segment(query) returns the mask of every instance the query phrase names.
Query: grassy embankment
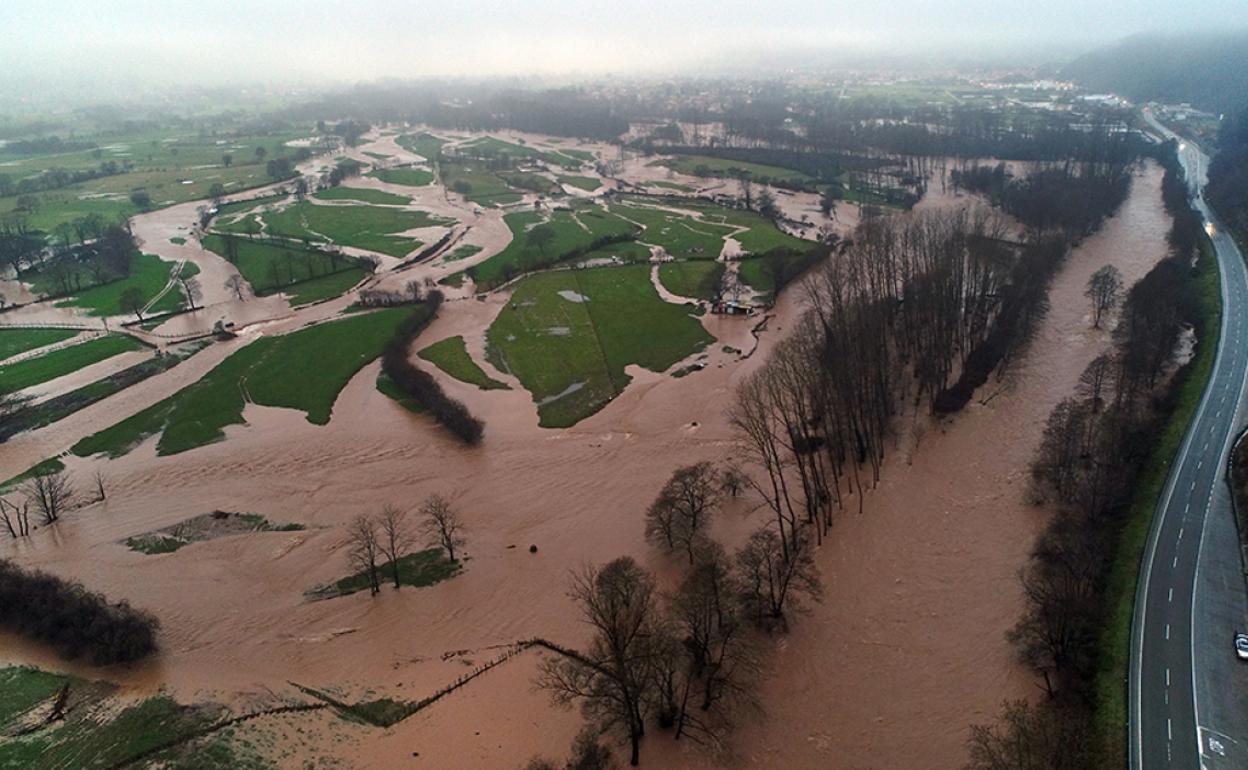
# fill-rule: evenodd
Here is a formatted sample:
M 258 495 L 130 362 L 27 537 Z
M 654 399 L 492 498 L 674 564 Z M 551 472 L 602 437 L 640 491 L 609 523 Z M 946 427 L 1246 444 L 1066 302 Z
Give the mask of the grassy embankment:
M 490 377 L 486 373 L 469 355 L 462 336 L 454 336 L 442 340 L 423 349 L 418 352 L 419 357 L 432 363 L 447 374 L 463 382 L 475 385 L 482 390 L 509 389 L 509 386 Z
M 149 300 L 161 291 L 174 275 L 177 264 L 149 254 L 136 253 L 132 259 L 130 273 L 126 277 L 96 285 L 93 278 L 85 268 L 79 268 L 79 277 L 69 279 L 71 284 L 80 284 L 88 287 L 74 292 L 70 296 L 55 303 L 56 307 L 73 307 L 85 309 L 92 316 L 122 315 L 130 313 L 130 308 L 122 308 L 121 295 L 131 288 L 137 288 L 144 299 Z M 36 293 L 54 295 L 61 292 L 61 285 L 50 270 L 27 271 L 23 280 L 28 280 Z M 187 306 L 180 286 L 175 285 L 148 312 L 152 315 L 177 311 Z M 180 275 L 190 278 L 198 273 L 198 267 L 189 262 L 183 264 Z
M 621 392 L 630 380 L 624 368 L 633 363 L 658 373 L 714 341 L 685 307 L 664 302 L 651 285 L 647 264 L 544 273 L 526 278 L 517 285 L 510 302 L 504 307 L 487 332 L 489 360 L 499 369 L 515 374 L 536 402 L 542 427 L 567 427 L 597 411 Z
M 8 394 L 50 381 L 125 352 L 143 350 L 145 346 L 130 336 L 117 334 L 111 334 L 48 352 L 38 356 L 0 367 L 0 394 Z
M 814 181 L 810 176 L 799 171 L 783 167 L 698 155 L 680 155 L 654 161 L 650 165 L 670 168 L 677 172 L 690 176 L 705 177 L 723 177 L 777 180 L 794 183 L 810 183 Z
M 1202 235 L 1197 292 L 1202 312 L 1202 321 L 1196 337 L 1199 342 L 1175 407 L 1152 453 L 1148 466 L 1141 474 L 1124 527 L 1120 533 L 1109 575 L 1106 593 L 1107 619 L 1098 650 L 1095 727 L 1108 746 L 1126 746 L 1127 712 L 1127 683 L 1134 605 L 1144 549 L 1171 467 L 1198 407 L 1212 370 L 1219 341 L 1221 318 L 1220 281 L 1216 258 L 1211 243 Z
M 358 371 L 381 354 L 381 350 L 410 309 L 401 307 L 359 314 L 280 336 L 264 337 L 238 350 L 197 382 L 133 416 L 78 442 L 71 450 L 80 457 L 103 453 L 115 457 L 125 454 L 149 436 L 158 435 L 157 454 L 169 455 L 222 440 L 226 426 L 244 424 L 243 409 L 248 400 L 261 405 L 296 409 L 305 413 L 309 423 L 326 425 L 338 394 Z
M 79 330 L 65 329 L 36 329 L 14 328 L 6 329 L 0 328 L 0 362 L 13 356 L 70 339 L 79 334 Z

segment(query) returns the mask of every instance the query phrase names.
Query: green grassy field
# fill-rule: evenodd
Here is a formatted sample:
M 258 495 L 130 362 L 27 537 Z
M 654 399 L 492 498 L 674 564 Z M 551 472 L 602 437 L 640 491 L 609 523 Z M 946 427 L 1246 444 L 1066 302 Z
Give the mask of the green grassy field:
M 79 334 L 79 330 L 63 329 L 6 329 L 0 328 L 0 362 L 15 355 L 69 339 Z
M 424 414 L 428 411 L 422 404 L 411 397 L 401 388 L 383 371 L 379 371 L 375 383 L 376 390 L 391 399 L 410 412 L 417 414 Z
M 15 363 L 0 367 L 0 394 L 11 393 L 58 378 L 98 362 L 126 352 L 145 349 L 144 345 L 131 337 L 118 334 L 110 334 L 53 351 Z
M 559 176 L 558 181 L 562 184 L 569 185 L 588 192 L 593 192 L 603 185 L 602 179 L 596 177 L 571 175 L 569 176 Z
M 682 155 L 659 160 L 651 164 L 665 166 L 685 175 L 704 177 L 738 177 L 747 176 L 754 179 L 767 179 L 798 183 L 813 182 L 812 178 L 802 172 L 782 167 L 696 155 Z
M 418 354 L 421 358 L 430 362 L 449 375 L 463 382 L 475 385 L 482 390 L 501 389 L 510 389 L 507 385 L 488 376 L 468 353 L 462 336 L 454 336 L 440 341 L 420 350 Z
M 522 172 L 501 172 L 497 175 L 509 186 L 518 190 L 537 193 L 541 195 L 553 195 L 562 194 L 562 188 L 549 178 L 536 173 Z
M 666 289 L 680 296 L 698 299 L 711 300 L 717 296 L 725 268 L 722 263 L 704 260 L 693 261 L 671 262 L 661 264 L 659 268 L 659 280 Z
M 279 211 L 263 214 L 270 234 L 298 239 L 308 238 L 315 241 L 328 240 L 337 245 L 365 249 L 400 258 L 420 247 L 421 242 L 412 238 L 400 237 L 393 234 L 411 229 L 449 224 L 448 220 L 432 216 L 426 212 L 365 205 L 351 206 L 324 206 L 304 201 Z
M 287 199 L 290 195 L 280 194 L 274 194 L 251 199 L 223 203 L 218 207 L 216 217 L 221 218 L 234 216 L 254 209 L 261 206 L 276 203 Z
M 163 289 L 172 276 L 176 263 L 164 261 L 153 255 L 136 252 L 132 260 L 130 274 L 124 278 L 93 286 L 93 279 L 85 268 L 79 268 L 79 279 L 87 288 L 74 292 L 70 297 L 56 302 L 56 307 L 76 307 L 85 309 L 92 316 L 118 315 L 131 314 L 129 308 L 123 308 L 120 301 L 122 294 L 131 288 L 137 288 L 145 300 L 149 300 Z M 52 294 L 60 291 L 60 283 L 53 278 L 52 270 L 26 271 L 22 279 L 30 282 L 35 293 Z M 186 305 L 181 287 L 175 287 L 162 297 L 150 312 L 154 314 L 176 311 Z M 198 269 L 193 263 L 185 263 L 181 273 L 188 277 L 198 274 Z
M 539 160 L 547 164 L 570 168 L 578 168 L 581 164 L 581 158 L 572 157 L 572 153 L 581 151 L 545 151 L 533 146 L 513 143 L 487 136 L 466 143 L 460 146 L 460 152 L 466 155 L 484 158 L 504 157 L 516 160 L 525 159 Z M 587 154 L 591 160 L 592 155 Z
M 468 258 L 482 251 L 482 247 L 472 244 L 464 244 L 458 246 L 447 254 L 442 259 L 443 262 L 453 262 Z
M 242 414 L 246 398 L 260 405 L 290 408 L 304 412 L 309 422 L 322 425 L 328 422 L 337 394 L 360 369 L 376 358 L 403 318 L 412 311 L 403 307 L 358 314 L 280 336 L 261 338 L 231 355 L 199 381 L 147 409 L 75 444 L 72 451 L 82 457 L 104 452 L 113 457 L 123 455 L 151 435 L 161 435 L 156 449 L 160 455 L 173 454 L 224 439 L 224 427 L 244 423 Z
M 733 227 L 705 222 L 681 214 L 650 208 L 617 204 L 610 207 L 611 212 L 644 226 L 645 230 L 638 236 L 638 240 L 662 247 L 669 254 L 678 259 L 716 259 L 722 250 L 725 237 L 733 232 Z
M 272 765 L 260 757 L 253 745 L 235 739 L 234 731 L 228 728 L 205 739 L 181 743 L 226 715 L 225 709 L 213 703 L 187 707 L 162 694 L 137 701 L 130 697 L 117 698 L 115 686 L 23 667 L 0 668 L 0 727 L 0 770 L 101 770 L 112 767 L 130 766 L 129 762 L 152 752 L 143 763 L 135 762 L 134 767 L 176 767 L 182 770 L 271 770 Z M 73 706 L 65 711 L 65 719 L 23 736 L 17 728 L 19 718 L 29 710 L 49 702 L 68 684 Z
M 677 183 L 665 181 L 654 181 L 646 183 L 647 185 L 664 189 L 668 189 L 683 192 L 692 192 L 693 188 Z
M 597 207 L 587 207 L 572 211 L 554 211 L 545 222 L 543 215 L 536 212 L 519 212 L 506 215 L 504 220 L 512 231 L 512 241 L 502 252 L 468 269 L 469 273 L 480 288 L 491 288 L 505 282 L 510 277 L 557 261 L 573 250 L 586 248 L 596 240 L 606 237 L 627 235 L 637 230 L 632 224 Z M 547 228 L 554 233 L 552 238 L 547 244 L 533 243 L 532 230 L 539 226 Z
M 342 293 L 363 278 L 364 272 L 351 258 L 314 249 L 306 250 L 300 245 L 271 243 L 240 238 L 238 242 L 238 257 L 236 267 L 257 293 L 263 295 L 280 290 L 292 295 L 292 304 L 305 304 L 313 300 Z M 203 238 L 202 243 L 204 247 L 224 257 L 226 253 L 225 239 L 219 235 L 210 235 Z M 340 287 L 336 292 L 328 294 L 335 287 Z
M 386 183 L 404 186 L 419 187 L 433 183 L 434 175 L 429 170 L 414 168 L 393 168 L 391 169 L 383 169 L 370 172 L 366 175 Z
M 510 188 L 504 181 L 484 167 L 484 164 L 459 160 L 453 162 L 448 160 L 440 164 L 441 179 L 448 189 L 459 193 L 462 189 L 466 199 L 484 206 L 495 206 L 511 204 L 521 200 L 522 196 Z
M 423 132 L 417 135 L 401 135 L 395 141 L 402 148 L 420 156 L 431 162 L 440 158 L 442 145 L 446 145 L 446 141 L 431 134 Z
M 498 369 L 515 374 L 536 401 L 542 427 L 567 427 L 602 408 L 629 383 L 624 367 L 632 363 L 659 372 L 714 341 L 685 307 L 662 302 L 651 284 L 647 264 L 542 273 L 523 279 L 487 332 L 488 356 Z
M 411 199 L 404 196 L 398 195 L 384 191 L 366 188 L 352 188 L 339 186 L 317 192 L 314 197 L 321 200 L 346 200 L 381 205 L 397 205 L 402 206 L 410 203 Z

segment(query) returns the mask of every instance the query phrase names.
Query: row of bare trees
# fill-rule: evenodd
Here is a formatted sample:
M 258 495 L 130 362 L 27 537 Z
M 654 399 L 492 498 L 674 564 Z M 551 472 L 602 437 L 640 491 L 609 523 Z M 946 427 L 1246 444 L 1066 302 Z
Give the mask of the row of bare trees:
M 349 526 L 347 535 L 348 557 L 352 570 L 368 577 L 371 594 L 379 594 L 384 579 L 390 578 L 395 589 L 400 588 L 402 577 L 402 559 L 412 553 L 420 546 L 441 548 L 450 562 L 457 562 L 457 554 L 465 543 L 465 528 L 458 514 L 447 499 L 440 495 L 434 494 L 426 498 L 419 507 L 417 520 L 413 521 L 408 512 L 395 506 L 387 505 L 378 516 L 363 515 L 356 517 Z
M 16 501 L 0 497 L 0 518 L 12 538 L 26 537 L 31 533 L 30 516 L 32 510 L 40 515 L 45 525 L 53 524 L 74 504 L 75 492 L 67 473 L 57 470 L 39 470 L 17 488 L 21 498 Z M 105 499 L 103 476 L 97 473 L 95 479 L 97 501 Z
M 598 567 L 585 567 L 573 574 L 570 595 L 594 633 L 586 648 L 575 650 L 549 645 L 557 654 L 543 661 L 540 683 L 560 705 L 580 704 L 591 734 L 612 733 L 629 741 L 631 764 L 639 763 L 641 742 L 649 724 L 715 749 L 721 748 L 739 712 L 756 706 L 755 692 L 767 643 L 766 634 L 782 625 L 804 600 L 820 598 L 821 586 L 806 539 L 799 540 L 798 551 L 786 551 L 786 542 L 768 524 L 755 531 L 732 556 L 709 537 L 708 529 L 723 499 L 740 493 L 743 478 L 735 468 L 718 470 L 708 461 L 676 469 L 646 513 L 646 538 L 689 564 L 676 589 L 661 593 L 652 574 L 627 556 Z
M 972 727 L 968 770 L 1003 770 L 1022 766 L 1059 768 L 1122 766 L 1121 734 L 1097 734 L 1092 716 L 1098 705 L 1097 671 L 1107 667 L 1102 655 L 1118 653 L 1100 646 L 1111 607 L 1108 579 L 1122 532 L 1135 504 L 1150 510 L 1154 500 L 1135 500 L 1140 478 L 1149 467 L 1151 454 L 1172 416 L 1193 367 L 1176 359 L 1183 327 L 1213 328 L 1208 309 L 1198 301 L 1198 274 L 1182 244 L 1171 239 L 1175 251 L 1129 290 L 1116 325 L 1112 350 L 1092 361 L 1082 374 L 1073 396 L 1060 402 L 1050 416 L 1031 469 L 1033 498 L 1052 501 L 1058 510 L 1035 542 L 1028 564 L 1020 573 L 1025 611 L 1008 636 L 1020 659 L 1040 677 L 1049 698 L 1038 704 L 1009 703 L 996 724 Z M 1102 275 L 1103 284 L 1091 293 L 1094 305 L 1115 292 L 1103 290 L 1117 282 Z M 1185 217 L 1176 217 L 1175 228 L 1186 227 Z

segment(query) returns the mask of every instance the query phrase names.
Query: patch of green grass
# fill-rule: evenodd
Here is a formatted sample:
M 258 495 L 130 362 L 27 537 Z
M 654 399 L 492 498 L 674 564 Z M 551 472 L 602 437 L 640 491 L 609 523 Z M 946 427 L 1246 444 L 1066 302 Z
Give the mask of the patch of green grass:
M 449 220 L 433 216 L 425 212 L 365 205 L 339 206 L 323 206 L 304 201 L 277 212 L 265 213 L 264 218 L 270 234 L 298 239 L 307 238 L 316 241 L 326 240 L 338 245 L 364 249 L 402 258 L 421 246 L 420 240 L 394 235 L 411 229 L 449 225 Z
M 355 188 L 338 186 L 317 192 L 314 197 L 321 200 L 348 200 L 380 205 L 406 205 L 412 202 L 410 198 L 380 190 L 365 188 Z
M 420 156 L 431 162 L 441 157 L 441 148 L 448 142 L 431 134 L 423 132 L 417 135 L 404 135 L 397 137 L 396 142 L 402 148 Z
M 0 492 L 12 489 L 27 480 L 39 474 L 57 473 L 63 471 L 65 467 L 59 456 L 44 460 L 21 473 L 7 480 L 0 484 Z
M 0 394 L 11 393 L 61 377 L 98 362 L 126 352 L 145 349 L 144 345 L 130 336 L 117 334 L 111 334 L 48 352 L 38 356 L 0 367 Z
M 1120 748 L 1126 744 L 1127 710 L 1127 682 L 1135 599 L 1144 550 L 1171 467 L 1197 409 L 1215 363 L 1221 325 L 1220 275 L 1211 243 L 1202 235 L 1197 294 L 1203 317 L 1197 337 L 1198 343 L 1196 354 L 1174 409 L 1151 454 L 1148 466 L 1139 476 L 1125 524 L 1119 535 L 1107 581 L 1105 626 L 1098 644 L 1094 718 L 1095 726 L 1105 745 Z
M 256 404 L 302 410 L 310 423 L 326 425 L 339 392 L 360 369 L 376 358 L 401 321 L 411 310 L 401 307 L 354 315 L 284 335 L 259 339 L 231 355 L 199 381 L 131 417 L 78 442 L 71 450 L 80 457 L 103 453 L 113 457 L 122 456 L 149 436 L 160 434 L 157 450 L 160 455 L 174 454 L 224 439 L 224 427 L 244 423 L 243 409 L 248 398 Z
M 503 283 L 516 275 L 561 261 L 577 250 L 586 249 L 595 241 L 603 238 L 628 236 L 636 230 L 635 226 L 621 218 L 596 207 L 590 207 L 575 211 L 554 211 L 545 222 L 542 215 L 535 212 L 520 212 L 506 215 L 504 219 L 512 232 L 512 241 L 502 252 L 468 269 L 468 273 L 481 288 L 491 288 Z M 531 233 L 540 226 L 554 234 L 549 241 L 543 244 Z
M 54 696 L 71 679 L 67 677 L 26 667 L 0 668 L 0 693 L 5 694 L 0 700 L 0 733 L 15 719 L 37 705 Z
M 572 186 L 588 192 L 593 192 L 603 185 L 601 178 L 586 176 L 570 175 L 568 176 L 558 176 L 559 183 Z
M 475 385 L 482 390 L 501 389 L 509 389 L 509 386 L 488 376 L 468 353 L 462 336 L 453 336 L 433 344 L 419 351 L 418 356 L 430 362 L 449 375 L 463 382 Z
M 645 183 L 650 186 L 679 191 L 684 192 L 692 192 L 693 188 L 682 184 L 665 181 L 652 181 L 652 182 Z
M 482 247 L 474 244 L 464 244 L 457 247 L 443 257 L 442 262 L 449 262 L 457 261 L 468 258 L 482 251 Z
M 25 352 L 73 338 L 79 334 L 79 330 L 59 329 L 34 329 L 0 328 L 0 361 Z
M 647 264 L 542 273 L 522 280 L 487 332 L 488 354 L 495 367 L 515 374 L 537 403 L 542 427 L 567 427 L 602 408 L 630 382 L 624 368 L 633 363 L 659 373 L 714 340 L 685 307 L 662 302 L 651 283 Z M 589 301 L 573 301 L 580 296 Z
M 368 272 L 361 268 L 353 267 L 333 273 L 290 284 L 282 290 L 287 294 L 291 305 L 296 307 L 339 296 L 352 288 L 365 278 Z
M 661 264 L 659 268 L 659 280 L 667 290 L 680 296 L 706 300 L 714 299 L 718 294 L 725 268 L 722 263 L 704 260 L 671 262 Z
M 379 160 L 387 160 L 394 156 L 368 151 L 364 151 L 363 155 L 364 154 L 374 159 Z
M 665 166 L 685 175 L 704 177 L 748 177 L 752 179 L 766 179 L 789 182 L 802 183 L 814 181 L 808 175 L 796 170 L 775 166 L 697 155 L 682 155 L 667 159 L 662 159 L 652 164 Z
M 279 202 L 290 196 L 284 194 L 275 194 L 252 199 L 224 203 L 218 206 L 216 217 L 221 218 L 236 215 L 262 206 Z
M 218 219 L 213 227 L 214 232 L 230 233 L 248 235 L 258 235 L 264 231 L 258 213 L 250 213 L 228 220 Z
M 526 159 L 539 160 L 548 164 L 565 167 L 575 168 L 580 166 L 580 159 L 570 157 L 572 150 L 565 154 L 561 151 L 546 152 L 536 147 L 514 143 L 487 136 L 466 143 L 460 146 L 460 152 L 466 155 L 482 158 L 508 158 L 514 160 Z
M 733 232 L 734 228 L 730 226 L 705 222 L 686 215 L 657 209 L 636 206 L 612 205 L 610 211 L 645 227 L 644 231 L 638 236 L 638 240 L 662 247 L 668 254 L 678 259 L 717 259 L 722 250 L 725 237 Z
M 379 392 L 398 403 L 402 407 L 415 414 L 423 414 L 428 411 L 421 403 L 411 397 L 401 388 L 383 371 L 379 371 L 375 383 L 375 387 Z
M 433 173 L 423 168 L 400 168 L 382 169 L 369 172 L 366 176 L 375 178 L 383 182 L 402 186 L 419 187 L 431 184 L 434 180 Z
M 363 278 L 363 271 L 352 258 L 332 252 L 304 248 L 301 244 L 263 241 L 237 238 L 238 252 L 236 267 L 258 294 L 263 295 L 281 290 L 291 294 L 293 304 L 305 304 L 313 300 L 342 293 Z M 203 238 L 202 243 L 205 248 L 224 257 L 228 253 L 225 237 L 218 235 L 210 235 Z M 336 287 L 340 289 L 335 293 L 327 293 Z
M 184 245 L 186 242 L 186 238 L 179 236 L 176 236 L 169 238 L 170 243 L 177 245 Z
M 452 577 L 461 572 L 462 564 L 458 561 L 449 561 L 441 548 L 431 548 L 406 555 L 398 560 L 400 585 L 404 587 L 427 587 Z M 309 598 L 329 598 L 346 595 L 369 589 L 369 580 L 366 573 L 360 572 L 341 579 L 328 586 L 319 587 L 309 592 Z M 378 567 L 383 584 L 389 581 L 392 586 L 392 563 L 388 561 Z
M 440 165 L 440 171 L 443 182 L 450 191 L 463 194 L 467 200 L 475 202 L 483 206 L 497 206 L 511 204 L 521 200 L 522 196 L 511 189 L 505 182 L 479 162 L 459 160 L 453 161 L 445 160 Z
M 525 172 L 500 172 L 499 176 L 511 187 L 525 191 L 533 192 L 543 195 L 550 195 L 562 193 L 561 188 L 553 181 L 547 177 L 538 174 Z

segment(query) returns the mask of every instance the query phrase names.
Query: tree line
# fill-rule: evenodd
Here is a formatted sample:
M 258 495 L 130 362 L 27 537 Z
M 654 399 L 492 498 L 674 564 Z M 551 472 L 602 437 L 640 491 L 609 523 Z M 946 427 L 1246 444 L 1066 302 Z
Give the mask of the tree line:
M 157 648 L 156 633 L 160 625 L 154 616 L 131 607 L 125 602 L 109 602 L 103 595 L 89 591 L 79 583 L 62 579 L 43 572 L 24 570 L 11 561 L 0 559 L 0 627 L 50 646 L 61 656 L 72 659 L 86 656 L 95 665 L 132 662 L 152 654 Z
M 1049 417 L 1031 469 L 1033 499 L 1052 502 L 1058 510 L 1038 537 L 1020 577 L 1024 598 L 1024 614 L 1007 635 L 1020 659 L 1040 677 L 1048 698 L 1038 704 L 1008 703 L 996 724 L 978 725 L 971 732 L 969 770 L 1001 770 L 1023 766 L 1066 768 L 1122 765 L 1121 735 L 1096 735 L 1092 726 L 1098 703 L 1097 674 L 1105 665 L 1102 641 L 1109 614 L 1108 579 L 1139 481 L 1191 375 L 1192 364 L 1175 362 L 1183 328 L 1203 329 L 1210 310 L 1199 299 L 1194 253 L 1177 248 L 1129 290 L 1120 310 L 1110 351 L 1094 359 L 1081 375 L 1074 394 L 1057 405 Z M 1167 165 L 1167 175 L 1180 173 L 1176 163 Z M 1175 217 L 1174 228 L 1183 228 L 1186 217 Z M 1197 340 L 1198 345 L 1213 344 L 1213 340 Z M 1172 234 L 1171 243 L 1185 240 Z
M 560 705 L 580 704 L 587 728 L 573 745 L 573 761 L 589 756 L 597 759 L 593 767 L 606 767 L 609 751 L 586 736 L 612 735 L 628 743 L 631 765 L 639 765 L 641 743 L 651 728 L 668 732 L 674 740 L 687 739 L 713 750 L 722 749 L 740 714 L 758 707 L 756 693 L 770 633 L 780 629 L 806 600 L 818 600 L 823 590 L 808 547 L 786 559 L 780 537 L 764 524 L 732 555 L 708 536 L 708 529 L 724 498 L 742 492 L 739 471 L 702 462 L 676 469 L 646 513 L 646 537 L 651 543 L 675 554 L 688 565 L 673 591 L 660 592 L 654 575 L 627 556 L 573 571 L 569 593 L 593 633 L 587 645 L 577 650 L 545 642 L 553 654 L 542 661 L 538 683 Z M 529 768 L 553 767 L 540 759 Z
M 1210 162 L 1206 192 L 1207 199 L 1222 221 L 1233 229 L 1241 241 L 1248 238 L 1248 106 L 1236 114 L 1226 117 L 1219 132 L 1217 153 Z
M 472 415 L 464 404 L 446 395 L 441 386 L 433 376 L 411 363 L 408 357 L 412 342 L 433 319 L 443 300 L 441 291 L 433 290 L 428 292 L 409 317 L 402 322 L 382 352 L 382 371 L 406 394 L 430 412 L 434 419 L 465 444 L 476 445 L 483 439 L 484 424 Z

